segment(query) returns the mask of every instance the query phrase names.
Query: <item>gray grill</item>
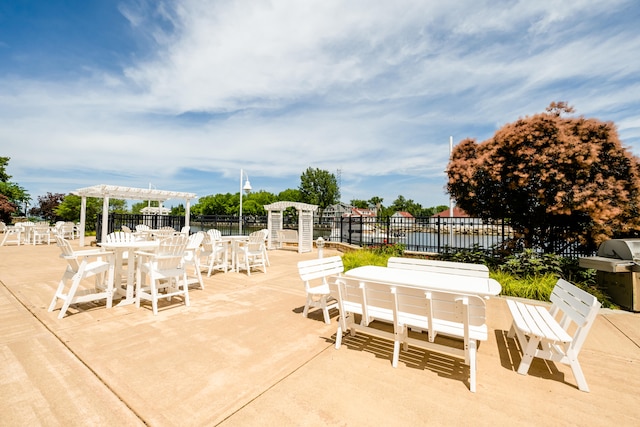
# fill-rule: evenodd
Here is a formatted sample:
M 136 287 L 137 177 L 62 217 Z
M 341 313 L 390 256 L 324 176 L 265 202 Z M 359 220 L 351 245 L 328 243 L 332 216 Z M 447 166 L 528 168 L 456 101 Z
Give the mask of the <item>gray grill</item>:
M 598 249 L 597 256 L 580 258 L 579 265 L 584 268 L 597 269 L 596 276 L 597 283 L 604 288 L 611 298 L 613 302 L 627 309 L 634 311 L 640 311 L 640 266 L 636 261 L 640 262 L 640 239 L 613 239 L 603 242 Z

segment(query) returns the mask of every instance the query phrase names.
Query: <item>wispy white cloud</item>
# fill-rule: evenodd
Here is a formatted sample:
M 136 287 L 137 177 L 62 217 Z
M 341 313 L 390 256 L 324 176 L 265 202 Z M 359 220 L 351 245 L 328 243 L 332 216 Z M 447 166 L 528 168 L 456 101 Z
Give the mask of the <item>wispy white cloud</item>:
M 36 79 L 0 74 L 0 114 L 7 125 L 0 128 L 0 140 L 7 149 L 15 180 L 33 183 L 32 196 L 49 191 L 70 191 L 78 180 L 82 187 L 112 179 L 123 185 L 144 185 L 151 179 L 179 185 L 186 191 L 202 187 L 200 174 L 191 181 L 182 172 L 190 169 L 213 175 L 211 192 L 235 192 L 237 169 L 245 167 L 261 180 L 297 187 L 299 174 L 309 166 L 331 170 L 342 169 L 344 199 L 372 197 L 378 189 L 389 204 L 400 193 L 429 207 L 447 200 L 443 190 L 449 136 L 487 138 L 504 123 L 541 111 L 553 100 L 567 100 L 578 108 L 578 113 L 615 121 L 627 143 L 640 152 L 637 117 L 639 101 L 633 96 L 640 84 L 640 37 L 628 13 L 634 9 L 632 1 L 497 1 L 428 2 L 416 1 L 379 2 L 357 1 L 209 1 L 155 2 L 138 0 L 120 3 L 118 9 L 138 39 L 131 42 L 149 49 L 131 54 L 127 64 L 116 70 L 91 67 L 78 79 Z M 38 170 L 60 170 L 59 176 L 39 176 Z M 392 188 L 382 186 L 379 177 L 386 177 Z

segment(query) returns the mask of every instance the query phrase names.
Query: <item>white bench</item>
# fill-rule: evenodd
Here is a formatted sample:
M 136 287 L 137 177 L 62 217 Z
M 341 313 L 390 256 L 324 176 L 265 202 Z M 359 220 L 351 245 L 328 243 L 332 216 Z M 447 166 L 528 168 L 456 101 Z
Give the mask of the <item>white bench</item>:
M 284 244 L 299 244 L 298 232 L 297 230 L 287 229 L 282 230 L 278 231 L 278 248 L 282 248 Z
M 387 263 L 387 267 L 392 268 L 434 272 L 479 277 L 489 277 L 489 271 L 488 267 L 482 264 L 476 264 L 457 262 L 399 257 L 390 257 Z
M 580 390 L 589 392 L 588 386 L 577 357 L 601 305 L 594 296 L 580 289 L 563 279 L 558 279 L 550 298 L 552 305 L 549 310 L 541 306 L 532 305 L 513 300 L 506 300 L 514 321 L 507 336 L 511 338 L 516 336 L 523 353 L 518 370 L 518 374 L 527 375 L 533 357 L 537 357 L 570 365 Z
M 468 295 L 425 289 L 346 277 L 338 277 L 332 285 L 332 290 L 337 296 L 340 316 L 335 346 L 338 350 L 341 345 L 343 332 L 350 331 L 352 336 L 357 331 L 394 341 L 392 366 L 397 367 L 401 343 L 405 352 L 409 345 L 462 358 L 470 368 L 469 387 L 473 393 L 476 389 L 476 355 L 477 341 L 487 340 L 486 311 L 484 298 L 474 295 Z M 434 341 L 438 334 L 463 339 L 463 348 L 454 347 Z M 393 333 L 370 325 L 374 320 L 393 323 Z M 420 338 L 408 336 L 411 327 L 427 331 L 429 335 L 419 334 Z M 361 315 L 361 321 L 356 323 L 355 314 Z

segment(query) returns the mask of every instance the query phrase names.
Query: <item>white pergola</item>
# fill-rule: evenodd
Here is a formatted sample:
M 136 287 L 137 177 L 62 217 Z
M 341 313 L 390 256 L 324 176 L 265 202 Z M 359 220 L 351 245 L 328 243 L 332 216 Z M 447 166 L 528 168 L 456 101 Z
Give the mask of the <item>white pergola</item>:
M 264 209 L 268 212 L 268 227 L 269 231 L 268 242 L 268 248 L 273 249 L 272 241 L 278 240 L 278 234 L 283 228 L 283 211 L 290 207 L 294 207 L 298 212 L 298 253 L 313 251 L 313 212 L 317 210 L 319 206 L 300 202 L 280 201 L 268 205 L 264 205 Z
M 86 222 L 86 201 L 87 197 L 103 198 L 101 241 L 105 241 L 108 231 L 109 199 L 142 200 L 158 201 L 161 209 L 163 202 L 170 199 L 183 199 L 186 201 L 185 214 L 185 225 L 189 226 L 190 210 L 190 200 L 198 197 L 193 193 L 179 192 L 153 189 L 125 187 L 121 186 L 105 185 L 103 184 L 79 189 L 71 193 L 81 197 L 80 234 L 80 246 L 84 246 L 84 238 Z

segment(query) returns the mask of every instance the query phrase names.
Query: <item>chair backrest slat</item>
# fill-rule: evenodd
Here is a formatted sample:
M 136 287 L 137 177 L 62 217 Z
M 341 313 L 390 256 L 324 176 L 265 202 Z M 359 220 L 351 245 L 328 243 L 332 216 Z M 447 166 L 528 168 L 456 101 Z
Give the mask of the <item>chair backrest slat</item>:
M 322 258 L 298 262 L 298 271 L 302 280 L 307 281 L 329 276 L 340 274 L 344 271 L 344 266 L 342 262 L 342 258 L 339 256 L 331 256 L 333 257 Z

